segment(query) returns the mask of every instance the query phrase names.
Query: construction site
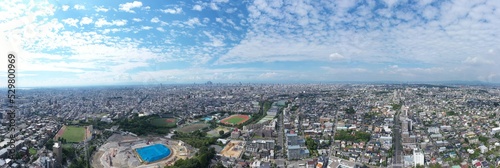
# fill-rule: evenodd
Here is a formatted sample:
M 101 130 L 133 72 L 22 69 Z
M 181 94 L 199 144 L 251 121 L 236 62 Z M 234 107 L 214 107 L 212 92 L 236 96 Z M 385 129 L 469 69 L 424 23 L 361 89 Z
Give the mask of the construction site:
M 240 158 L 242 154 L 244 151 L 245 142 L 243 141 L 235 141 L 231 140 L 223 149 L 219 154 L 219 155 L 230 158 Z
M 125 167 L 162 167 L 172 165 L 176 160 L 180 159 L 184 159 L 188 158 L 190 151 L 185 147 L 183 142 L 165 138 L 155 137 L 142 138 L 130 135 L 126 135 L 114 134 L 109 138 L 107 143 L 101 146 L 96 154 L 93 156 L 92 167 L 104 168 Z M 149 146 L 155 144 L 161 144 L 167 146 L 171 153 L 166 157 L 161 159 L 154 162 L 147 162 L 143 161 L 136 151 L 138 149 Z

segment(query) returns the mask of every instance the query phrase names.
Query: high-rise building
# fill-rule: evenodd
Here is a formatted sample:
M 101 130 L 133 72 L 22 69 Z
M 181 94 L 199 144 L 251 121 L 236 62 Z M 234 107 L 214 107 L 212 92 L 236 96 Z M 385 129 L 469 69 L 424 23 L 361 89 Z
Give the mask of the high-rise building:
M 412 132 L 413 120 L 409 120 L 409 128 L 408 126 L 410 132 L 411 130 Z
M 42 168 L 54 168 L 54 159 L 53 159 L 49 157 L 45 156 L 40 158 L 40 163 Z
M 57 166 L 55 167 L 60 167 L 61 164 L 62 166 L 62 147 L 60 143 L 58 142 L 56 142 L 53 146 L 53 151 L 54 157 L 56 161 L 55 165 Z
M 407 131 L 405 132 L 409 131 L 408 126 L 408 121 L 406 120 L 405 119 L 402 123 L 402 131 L 404 132 Z
M 413 151 L 413 156 L 414 160 L 413 163 L 414 161 L 414 166 L 420 165 L 424 166 L 425 163 L 424 162 L 425 160 L 424 155 L 419 149 L 415 148 Z

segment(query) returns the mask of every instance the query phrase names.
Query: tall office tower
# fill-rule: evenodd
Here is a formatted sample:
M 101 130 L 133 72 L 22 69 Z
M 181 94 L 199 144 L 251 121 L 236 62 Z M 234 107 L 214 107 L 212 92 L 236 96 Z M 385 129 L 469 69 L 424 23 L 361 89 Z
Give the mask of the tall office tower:
M 407 132 L 408 130 L 408 121 L 407 120 L 403 120 L 402 125 L 402 130 L 403 132 Z
M 411 130 L 412 132 L 413 120 L 409 120 L 409 128 L 408 126 L 410 132 Z
M 60 143 L 61 142 L 58 142 L 54 144 L 53 147 L 54 158 L 56 159 L 56 164 L 55 162 L 56 167 L 61 167 L 62 163 L 62 147 Z
M 413 152 L 414 162 L 414 166 L 420 165 L 424 166 L 425 162 L 424 154 L 419 150 L 416 147 Z

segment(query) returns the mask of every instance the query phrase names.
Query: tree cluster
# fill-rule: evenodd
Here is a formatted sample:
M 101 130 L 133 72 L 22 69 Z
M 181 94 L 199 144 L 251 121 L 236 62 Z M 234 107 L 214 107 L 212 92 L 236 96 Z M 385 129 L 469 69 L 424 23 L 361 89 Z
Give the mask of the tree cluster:
M 318 144 L 315 140 L 310 137 L 307 137 L 305 143 L 309 151 L 311 151 L 311 153 L 317 153 L 318 145 Z
M 154 125 L 151 122 L 152 119 L 157 118 L 157 116 L 148 116 L 142 117 L 134 116 L 132 119 L 124 118 L 116 122 L 119 124 L 120 128 L 138 135 L 146 135 L 149 133 L 157 134 L 162 135 L 169 133 L 169 129 L 164 127 Z
M 355 114 L 356 112 L 352 106 L 350 107 L 345 109 L 346 114 Z
M 487 143 L 488 145 L 488 142 L 489 138 L 484 136 L 479 136 L 478 139 L 479 141 L 486 145 Z
M 364 113 L 363 117 L 366 119 L 373 119 L 375 116 L 379 115 L 375 112 L 367 112 L 369 113 Z
M 216 153 L 214 149 L 215 148 L 209 148 L 205 146 L 203 146 L 196 155 L 195 157 L 188 159 L 181 159 L 175 162 L 175 164 L 171 166 L 167 166 L 164 168 L 208 168 L 210 164 L 210 161 L 215 157 Z
M 397 110 L 396 111 L 401 109 L 402 105 L 403 104 L 392 104 L 392 106 L 393 110 Z
M 52 150 L 52 148 L 54 144 L 55 143 L 53 139 L 49 139 L 45 144 L 45 148 L 49 150 Z
M 200 148 L 205 147 L 216 143 L 216 138 L 214 137 L 208 138 L 210 137 L 206 137 L 206 133 L 198 130 L 191 133 L 183 133 L 179 131 L 176 131 L 175 134 L 174 139 L 181 140 L 186 143 L 196 148 Z
M 334 137 L 336 141 L 337 140 L 340 140 L 358 142 L 366 142 L 370 140 L 371 135 L 368 133 L 360 131 L 344 130 L 340 130 L 336 132 Z
M 265 114 L 271 107 L 272 105 L 272 102 L 270 101 L 265 101 L 263 104 L 263 110 Z
M 68 141 L 64 138 L 60 137 L 58 137 L 58 141 L 62 143 L 62 144 L 66 144 L 67 142 Z

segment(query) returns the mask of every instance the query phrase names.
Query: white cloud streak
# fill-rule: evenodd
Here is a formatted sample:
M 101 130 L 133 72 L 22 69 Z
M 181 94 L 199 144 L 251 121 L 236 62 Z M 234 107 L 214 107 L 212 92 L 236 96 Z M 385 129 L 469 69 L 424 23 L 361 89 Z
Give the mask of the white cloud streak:
M 131 9 L 138 8 L 140 8 L 142 6 L 142 2 L 138 1 L 135 1 L 127 3 L 123 4 L 120 4 L 119 6 L 119 10 L 120 10 L 125 12 L 134 13 L 136 12 Z

